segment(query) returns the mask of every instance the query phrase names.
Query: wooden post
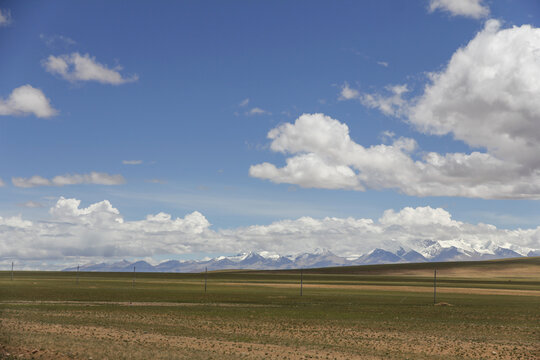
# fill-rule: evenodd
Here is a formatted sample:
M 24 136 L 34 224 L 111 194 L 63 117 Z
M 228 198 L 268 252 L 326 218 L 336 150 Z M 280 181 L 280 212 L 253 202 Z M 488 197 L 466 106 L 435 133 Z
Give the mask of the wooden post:
M 204 285 L 204 291 L 206 294 L 207 290 L 207 267 L 205 267 Z
M 77 267 L 76 282 L 78 286 L 79 283 L 79 264 Z
M 12 260 L 11 278 L 11 281 L 13 281 L 13 279 L 14 273 L 13 275 L 14 267 L 14 263 Z
M 300 288 L 300 296 L 304 295 L 303 294 L 303 269 L 301 269 L 300 273 L 301 277 Z
M 437 275 L 437 271 L 435 268 L 434 273 L 434 304 L 436 304 L 436 283 Z
M 136 286 L 135 285 L 135 275 L 136 277 L 135 273 L 136 274 L 135 270 L 136 272 L 136 268 L 134 265 L 133 272 L 133 276 L 132 287 Z

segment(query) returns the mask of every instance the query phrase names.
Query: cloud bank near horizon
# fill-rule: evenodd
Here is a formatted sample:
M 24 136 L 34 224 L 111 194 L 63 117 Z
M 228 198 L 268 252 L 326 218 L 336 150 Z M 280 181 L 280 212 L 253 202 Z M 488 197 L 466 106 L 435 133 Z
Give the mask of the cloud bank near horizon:
M 421 207 L 413 208 L 407 207 L 397 211 L 390 209 L 385 211 L 379 219 L 326 217 L 321 219 L 306 217 L 277 221 L 267 225 L 256 225 L 227 229 L 213 229 L 204 215 L 196 211 L 178 218 L 162 212 L 149 215 L 143 220 L 126 221 L 107 199 L 82 208 L 80 200 L 61 197 L 50 210 L 48 219 L 41 221 L 29 221 L 20 216 L 0 218 L 0 263 L 9 263 L 13 260 L 35 264 L 46 268 L 50 263 L 69 264 L 78 261 L 92 262 L 130 257 L 146 258 L 160 256 L 174 256 L 199 253 L 237 253 L 243 251 L 266 251 L 281 254 L 296 254 L 320 248 L 327 248 L 342 256 L 358 255 L 376 248 L 397 249 L 401 246 L 425 240 L 435 240 L 448 247 L 455 245 L 480 252 L 492 250 L 500 246 L 525 254 L 530 250 L 540 248 L 540 228 L 508 230 L 482 223 L 472 224 L 454 220 L 449 212 L 441 208 Z

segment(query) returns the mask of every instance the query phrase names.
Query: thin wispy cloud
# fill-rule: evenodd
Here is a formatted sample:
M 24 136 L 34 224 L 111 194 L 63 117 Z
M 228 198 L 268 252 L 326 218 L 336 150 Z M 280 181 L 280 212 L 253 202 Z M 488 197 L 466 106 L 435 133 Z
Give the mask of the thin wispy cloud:
M 143 163 L 143 161 L 141 160 L 124 160 L 121 162 L 125 165 L 139 165 Z
M 41 208 L 45 207 L 45 205 L 39 202 L 33 201 L 29 201 L 22 203 L 18 204 L 19 207 L 30 208 Z
M 19 177 L 13 177 L 12 182 L 14 186 L 22 188 L 28 188 L 44 186 L 60 186 L 86 184 L 107 185 L 118 185 L 123 184 L 126 182 L 123 176 L 118 174 L 112 175 L 106 173 L 94 172 L 87 174 L 69 174 L 56 176 L 51 179 L 48 179 L 38 175 L 27 178 Z
M 51 47 L 52 48 L 59 45 L 66 46 L 71 46 L 76 44 L 78 43 L 74 40 L 66 36 L 60 35 L 52 35 L 40 34 L 39 37 L 45 44 L 47 47 Z
M 251 99 L 247 98 L 243 100 L 239 103 L 240 108 L 241 107 L 244 107 L 248 105 L 250 101 L 250 100 Z
M 0 27 L 8 26 L 13 22 L 11 14 L 11 11 L 8 9 L 0 9 Z
M 405 112 L 409 104 L 403 97 L 409 90 L 406 84 L 394 85 L 386 86 L 386 94 L 374 93 L 363 93 L 356 89 L 350 87 L 348 83 L 345 82 L 342 86 L 338 100 L 358 100 L 365 106 L 369 108 L 376 108 L 386 115 L 399 116 Z
M 168 182 L 167 181 L 162 179 L 148 179 L 146 180 L 145 181 L 145 182 L 150 183 L 160 184 L 164 184 Z
M 268 111 L 258 107 L 253 107 L 255 108 L 252 108 L 244 114 L 248 115 L 246 116 L 266 115 L 268 115 L 272 114 Z

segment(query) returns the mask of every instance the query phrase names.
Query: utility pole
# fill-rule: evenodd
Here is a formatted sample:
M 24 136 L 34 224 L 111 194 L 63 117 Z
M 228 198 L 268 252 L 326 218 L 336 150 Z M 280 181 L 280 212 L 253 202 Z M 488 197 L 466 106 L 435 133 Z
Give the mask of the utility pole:
M 436 304 L 436 283 L 437 275 L 437 271 L 435 268 L 434 273 L 434 304 Z
M 11 281 L 13 281 L 13 279 L 14 273 L 13 275 L 14 267 L 14 262 L 12 261 L 11 276 Z
M 207 289 L 207 267 L 205 267 L 204 285 L 204 291 L 206 295 Z
M 135 270 L 136 272 L 136 268 L 134 265 L 133 272 L 133 276 L 132 287 L 136 286 L 135 285 L 135 275 L 136 277 L 135 273 L 136 274 Z
M 301 277 L 300 281 L 301 279 L 300 283 L 301 287 L 300 285 L 300 296 L 304 295 L 303 294 L 303 269 L 301 269 L 300 272 Z
M 77 267 L 76 282 L 78 286 L 79 283 L 79 264 Z

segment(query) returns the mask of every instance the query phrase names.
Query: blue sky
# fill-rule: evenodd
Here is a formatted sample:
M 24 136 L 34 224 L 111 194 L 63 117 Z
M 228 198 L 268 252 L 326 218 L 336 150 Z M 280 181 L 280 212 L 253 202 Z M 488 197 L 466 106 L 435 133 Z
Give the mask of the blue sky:
M 496 1 L 464 0 L 462 10 L 450 7 L 445 0 L 419 1 L 309 1 L 186 1 L 180 2 L 114 1 L 1 1 L 0 6 L 0 143 L 1 160 L 0 215 L 38 222 L 50 221 L 50 209 L 61 197 L 81 200 L 81 209 L 107 199 L 126 221 L 135 221 L 162 212 L 181 218 L 195 210 L 203 214 L 214 230 L 263 225 L 304 216 L 377 219 L 388 209 L 427 207 L 445 209 L 455 219 L 469 224 L 486 223 L 505 229 L 536 228 L 540 222 L 537 190 L 508 190 L 504 179 L 493 185 L 483 173 L 459 186 L 447 176 L 416 184 L 414 188 L 370 178 L 358 180 L 358 185 L 328 186 L 316 179 L 311 182 L 286 167 L 286 160 L 311 152 L 333 167 L 345 166 L 358 175 L 372 170 L 372 164 L 332 163 L 324 148 L 303 147 L 279 126 L 292 125 L 303 114 L 323 113 L 328 119 L 308 119 L 315 127 L 333 120 L 347 125 L 351 141 L 365 148 L 383 144 L 396 148 L 398 138 L 414 139 L 416 151 L 403 150 L 411 161 L 423 161 L 425 154 L 485 154 L 488 174 L 490 161 L 503 161 L 521 176 L 522 184 L 539 180 L 537 165 L 514 154 L 533 150 L 529 147 L 512 151 L 487 140 L 494 134 L 472 131 L 469 137 L 463 123 L 449 130 L 440 123 L 451 123 L 450 117 L 426 125 L 425 109 L 438 114 L 444 107 L 426 93 L 426 85 L 438 90 L 447 84 L 428 75 L 454 73 L 448 64 L 453 55 L 483 33 L 493 36 L 515 26 L 530 25 L 530 35 L 535 40 L 540 20 L 540 4 L 536 1 Z M 8 101 L 16 89 L 28 85 L 45 96 L 40 117 L 32 105 L 20 109 Z M 58 70 L 51 60 L 72 66 L 78 59 L 98 68 L 90 71 Z M 380 104 L 391 98 L 394 85 L 404 85 L 407 89 L 386 113 Z M 274 128 L 288 145 L 280 152 L 266 134 Z M 515 112 L 530 113 L 538 128 L 539 117 L 525 104 Z M 250 168 L 265 163 L 271 164 L 279 173 Z M 49 180 L 41 186 L 27 182 L 34 176 Z M 538 94 L 524 85 L 528 92 L 520 93 L 525 100 Z M 503 188 L 500 193 L 486 192 L 483 185 Z M 62 187 L 53 178 L 68 175 Z M 530 66 L 533 76 L 540 74 L 532 61 Z M 446 180 L 457 190 L 445 192 Z M 479 110 L 470 111 L 476 116 L 487 116 Z M 506 85 L 494 89 L 501 95 Z

